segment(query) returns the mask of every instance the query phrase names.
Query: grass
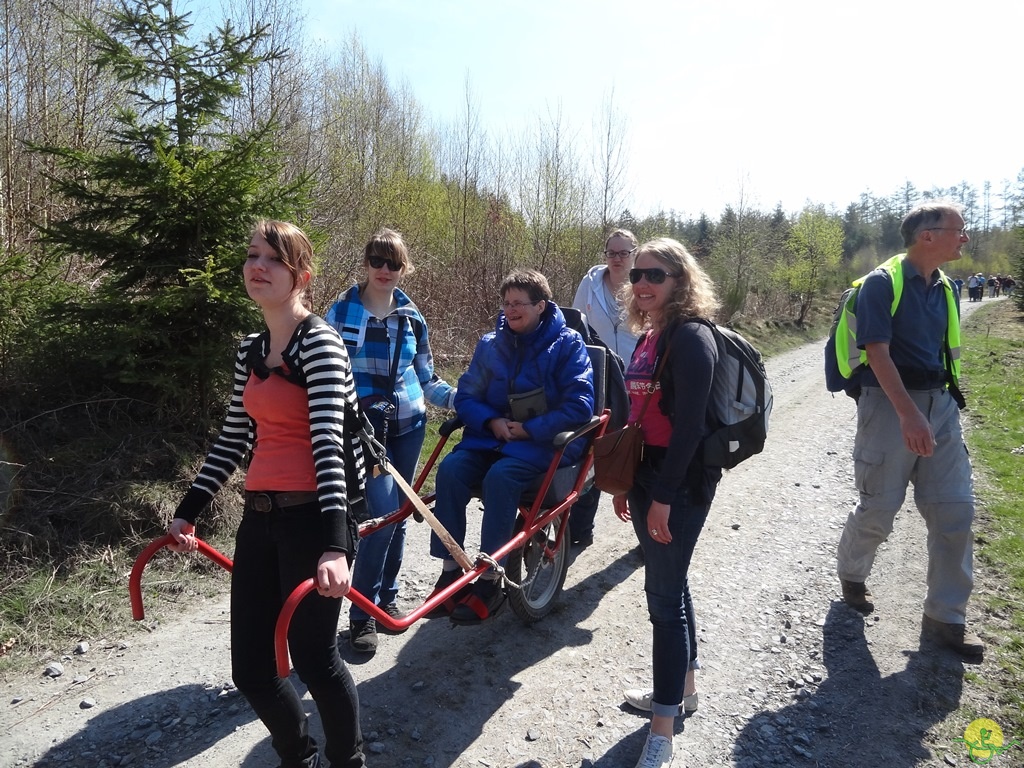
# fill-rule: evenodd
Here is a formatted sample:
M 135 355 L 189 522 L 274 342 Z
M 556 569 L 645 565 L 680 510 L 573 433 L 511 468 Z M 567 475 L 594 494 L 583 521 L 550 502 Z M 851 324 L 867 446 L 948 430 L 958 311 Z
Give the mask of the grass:
M 989 613 L 988 634 L 1000 638 L 991 650 L 996 654 L 999 669 L 990 675 L 977 673 L 974 680 L 998 702 L 999 712 L 981 713 L 999 722 L 1006 733 L 1024 737 L 1024 552 L 1024 435 L 1024 315 L 1008 300 L 979 310 L 965 322 L 963 346 L 963 376 L 969 408 L 965 412 L 967 441 L 974 463 L 979 512 L 976 525 L 978 581 L 986 587 L 975 599 L 983 599 Z
M 167 553 L 154 558 L 143 582 L 144 603 L 147 611 L 146 622 L 137 625 L 133 622 L 126 590 L 127 581 L 136 553 L 142 549 L 142 543 L 125 543 L 122 547 L 84 548 L 81 554 L 55 568 L 44 570 L 23 568 L 17 574 L 6 573 L 8 580 L 0 596 L 0 674 L 17 671 L 59 655 L 70 653 L 79 640 L 88 640 L 93 644 L 118 641 L 139 631 L 144 631 L 182 600 L 197 595 L 209 596 L 220 590 L 227 582 L 215 573 L 219 568 L 201 558 L 176 558 Z M 223 551 L 224 541 L 212 542 Z

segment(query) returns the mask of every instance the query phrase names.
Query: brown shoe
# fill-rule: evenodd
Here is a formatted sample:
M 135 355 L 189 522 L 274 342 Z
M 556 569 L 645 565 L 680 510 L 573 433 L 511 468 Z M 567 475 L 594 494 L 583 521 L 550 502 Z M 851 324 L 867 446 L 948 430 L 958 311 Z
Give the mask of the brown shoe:
M 872 612 L 874 608 L 872 600 L 873 596 L 864 582 L 857 582 L 841 579 L 841 583 L 843 599 L 845 603 L 855 610 L 866 614 Z
M 922 636 L 932 639 L 966 657 L 981 657 L 984 653 L 985 647 L 983 642 L 976 634 L 967 631 L 964 624 L 941 622 L 923 614 L 922 625 Z

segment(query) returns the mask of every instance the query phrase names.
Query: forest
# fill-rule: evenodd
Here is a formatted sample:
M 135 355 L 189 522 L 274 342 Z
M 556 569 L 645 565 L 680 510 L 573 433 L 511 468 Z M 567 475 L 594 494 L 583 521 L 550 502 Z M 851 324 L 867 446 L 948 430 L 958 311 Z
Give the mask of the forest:
M 558 114 L 538 116 L 530 130 L 516 136 L 489 136 L 468 85 L 463 111 L 439 121 L 353 37 L 329 52 L 308 44 L 295 0 L 226 0 L 216 29 L 202 29 L 170 0 L 69 0 L 63 4 L 0 0 L 0 154 L 0 564 L 9 569 L 37 558 L 61 559 L 82 541 L 98 545 L 162 527 L 220 416 L 234 345 L 258 320 L 241 283 L 240 272 L 251 225 L 259 216 L 294 220 L 314 234 L 319 258 L 313 309 L 320 314 L 359 274 L 362 244 L 379 227 L 397 228 L 407 238 L 416 270 L 406 285 L 430 324 L 432 348 L 440 365 L 458 366 L 497 314 L 497 284 L 513 266 L 530 266 L 547 274 L 558 301 L 569 302 L 584 271 L 600 260 L 606 231 L 625 226 L 642 240 L 667 234 L 684 242 L 712 275 L 725 304 L 719 322 L 758 318 L 803 324 L 814 310 L 830 309 L 843 285 L 902 248 L 898 225 L 906 212 L 922 200 L 949 199 L 962 205 L 972 240 L 954 274 L 1020 274 L 1024 209 L 1024 168 L 1013 182 L 924 190 L 910 182 L 884 196 L 867 191 L 841 211 L 809 202 L 800 212 L 755 209 L 740 196 L 715 218 L 675 211 L 631 211 L 621 191 L 628 170 L 627 121 L 612 99 L 595 106 L 594 135 L 587 143 Z

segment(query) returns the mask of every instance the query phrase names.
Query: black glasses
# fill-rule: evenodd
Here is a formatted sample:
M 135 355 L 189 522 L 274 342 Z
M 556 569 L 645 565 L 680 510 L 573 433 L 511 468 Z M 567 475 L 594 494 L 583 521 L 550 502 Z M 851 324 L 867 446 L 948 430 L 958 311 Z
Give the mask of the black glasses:
M 369 255 L 368 260 L 369 266 L 375 269 L 382 269 L 386 264 L 390 271 L 395 272 L 401 271 L 402 266 L 390 259 L 376 255 Z
M 634 247 L 633 249 L 620 251 L 606 250 L 605 254 L 608 259 L 617 259 L 621 260 L 626 258 L 635 252 L 636 248 Z
M 635 284 L 645 277 L 650 284 L 662 284 L 667 277 L 679 278 L 680 274 L 669 273 L 660 268 L 648 268 L 644 269 L 634 268 L 629 270 L 629 280 L 631 284 Z

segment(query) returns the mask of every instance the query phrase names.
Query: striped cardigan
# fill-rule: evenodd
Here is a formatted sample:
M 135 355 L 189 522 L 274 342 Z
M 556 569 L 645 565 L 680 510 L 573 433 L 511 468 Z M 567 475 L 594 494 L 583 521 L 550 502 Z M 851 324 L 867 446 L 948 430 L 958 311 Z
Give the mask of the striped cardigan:
M 346 434 L 345 421 L 356 410 L 358 401 L 347 351 L 336 331 L 314 315 L 310 315 L 296 329 L 283 354 L 286 367 L 307 388 L 313 457 L 325 539 L 325 550 L 342 551 L 354 556 L 357 539 L 356 522 L 348 504 L 350 496 L 362 496 L 363 488 L 347 489 L 346 470 L 346 441 L 356 466 L 350 469 L 349 478 L 365 479 L 365 461 L 359 437 Z M 232 396 L 224 425 L 196 478 L 175 512 L 175 516 L 192 522 L 222 487 L 253 446 L 256 424 L 244 409 L 242 396 L 250 374 L 249 355 L 252 344 L 261 344 L 256 356 L 261 360 L 268 354 L 269 334 L 250 334 L 240 344 L 235 362 Z

